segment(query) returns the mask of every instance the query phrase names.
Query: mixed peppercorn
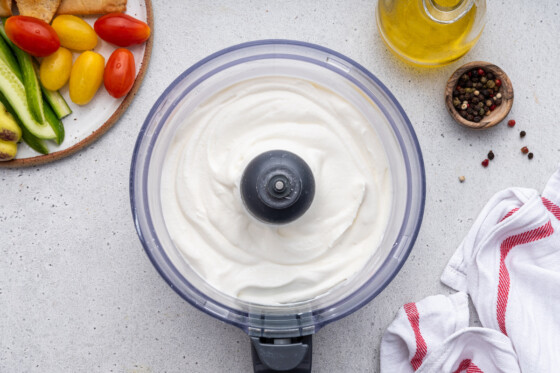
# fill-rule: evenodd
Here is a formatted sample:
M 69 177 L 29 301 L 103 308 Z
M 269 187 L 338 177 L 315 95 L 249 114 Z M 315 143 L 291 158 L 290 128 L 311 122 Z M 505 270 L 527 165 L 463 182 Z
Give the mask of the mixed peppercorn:
M 502 95 L 500 91 L 502 82 L 494 76 L 492 72 L 487 72 L 481 68 L 476 68 L 467 72 L 460 77 L 456 86 L 453 92 L 453 105 L 459 114 L 468 121 L 476 122 L 480 122 L 484 116 L 488 116 L 493 111 L 502 103 Z
M 487 153 L 487 158 L 482 161 L 481 164 L 485 168 L 489 166 L 489 162 L 495 158 L 495 153 L 491 150 Z M 521 150 L 522 153 L 527 155 L 529 159 L 533 159 L 534 155 L 531 151 L 530 153 L 529 150 L 527 146 L 522 146 Z M 512 119 L 510 119 L 507 123 L 508 127 L 514 127 L 516 123 L 516 121 Z M 523 139 L 526 135 L 526 131 L 520 131 L 519 135 Z M 463 179 L 461 182 L 465 181 Z

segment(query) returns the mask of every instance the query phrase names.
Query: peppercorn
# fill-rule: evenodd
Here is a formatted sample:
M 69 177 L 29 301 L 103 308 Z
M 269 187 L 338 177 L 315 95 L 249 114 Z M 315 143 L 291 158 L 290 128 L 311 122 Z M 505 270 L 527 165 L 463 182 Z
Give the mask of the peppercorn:
M 488 154 L 488 156 L 487 154 L 489 160 L 493 160 L 495 156 L 492 150 L 490 150 Z
M 500 87 L 502 83 L 501 80 L 497 79 L 495 81 L 495 85 L 498 87 Z
M 510 127 L 514 127 L 516 123 L 517 122 L 513 119 L 510 119 L 507 123 L 508 126 Z
M 532 152 L 531 151 L 528 155 L 529 160 L 530 159 L 533 159 L 533 155 L 534 156 Z
M 459 176 L 459 180 L 462 184 L 465 180 L 465 176 Z
M 479 67 L 470 70 L 460 76 L 459 81 L 452 93 L 452 104 L 460 115 L 467 120 L 472 121 L 480 122 L 483 116 L 487 116 L 502 103 L 501 94 L 492 73 L 486 72 L 484 68 Z
M 524 154 L 527 154 L 529 151 L 527 147 L 525 146 L 521 148 L 521 152 Z
M 489 165 L 489 161 L 490 160 L 486 159 L 481 162 L 483 163 L 481 163 L 483 167 L 487 167 Z
M 526 136 L 526 132 L 525 131 L 521 131 L 520 133 L 520 137 L 522 138 Z

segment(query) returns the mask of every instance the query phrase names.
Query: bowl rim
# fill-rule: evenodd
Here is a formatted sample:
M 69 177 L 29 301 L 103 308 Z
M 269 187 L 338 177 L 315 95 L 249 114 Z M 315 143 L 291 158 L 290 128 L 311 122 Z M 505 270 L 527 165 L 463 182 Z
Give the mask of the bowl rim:
M 336 57 L 348 63 L 360 73 L 364 75 L 374 83 L 387 97 L 403 120 L 408 137 L 412 147 L 411 151 L 416 154 L 420 180 L 419 193 L 420 200 L 417 209 L 416 220 L 411 234 L 407 237 L 404 250 L 398 251 L 398 247 L 393 247 L 380 266 L 379 270 L 387 266 L 389 261 L 395 258 L 395 250 L 397 250 L 399 258 L 391 273 L 387 276 L 376 291 L 371 292 L 364 297 L 353 303 L 352 307 L 344 312 L 337 313 L 330 315 L 325 319 L 320 316 L 325 310 L 334 308 L 347 301 L 361 291 L 369 282 L 368 280 L 360 287 L 328 307 L 312 310 L 312 317 L 319 316 L 320 321 L 313 320 L 314 329 L 309 332 L 301 329 L 302 335 L 316 332 L 323 326 L 346 316 L 361 308 L 379 294 L 394 278 L 399 272 L 411 252 L 419 232 L 423 218 L 426 192 L 426 181 L 423 157 L 417 137 L 410 121 L 403 108 L 393 95 L 381 81 L 365 68 L 353 60 L 331 49 L 310 43 L 292 40 L 278 39 L 266 39 L 247 42 L 231 46 L 216 52 L 202 59 L 180 74 L 163 92 L 154 104 L 141 127 L 134 149 L 132 158 L 129 183 L 132 215 L 138 235 L 148 257 L 162 278 L 185 300 L 193 306 L 206 313 L 225 322 L 238 327 L 250 334 L 249 326 L 238 319 L 234 320 L 218 313 L 210 313 L 206 307 L 195 299 L 190 298 L 178 290 L 170 277 L 163 269 L 151 250 L 150 244 L 144 235 L 139 222 L 139 213 L 136 208 L 136 187 L 134 183 L 136 176 L 138 159 L 144 138 L 144 134 L 169 94 L 182 80 L 205 64 L 223 55 L 245 48 L 267 45 L 290 45 L 313 49 Z M 229 307 L 214 299 L 208 297 L 187 281 L 190 289 L 201 297 L 230 312 L 246 319 L 251 316 L 247 312 Z M 412 217 L 405 216 L 401 228 L 401 232 Z M 177 271 L 169 258 L 165 258 L 172 270 Z M 405 162 L 407 170 L 407 175 L 410 175 L 410 164 Z M 159 130 L 153 133 L 156 137 Z M 385 109 L 381 108 L 386 117 Z M 398 143 L 403 143 L 401 138 Z

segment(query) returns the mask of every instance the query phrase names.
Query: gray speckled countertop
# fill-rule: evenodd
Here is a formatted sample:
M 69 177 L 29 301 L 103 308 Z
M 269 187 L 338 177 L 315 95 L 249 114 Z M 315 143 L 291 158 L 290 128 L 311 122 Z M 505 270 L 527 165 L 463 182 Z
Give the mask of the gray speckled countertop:
M 513 185 L 541 189 L 560 161 L 560 124 L 558 118 L 560 95 L 560 76 L 558 72 L 560 22 L 558 1 L 488 1 L 488 23 L 480 41 L 471 52 L 453 64 L 437 69 L 417 69 L 397 61 L 383 45 L 375 25 L 375 1 L 220 1 L 154 1 L 153 5 L 155 18 L 154 47 L 148 72 L 134 102 L 116 125 L 96 143 L 71 157 L 46 166 L 0 171 L 0 372 L 135 372 L 248 372 L 251 368 L 249 340 L 241 330 L 218 321 L 186 304 L 159 276 L 145 254 L 135 232 L 130 211 L 128 182 L 131 157 L 138 130 L 155 100 L 175 77 L 201 58 L 224 47 L 251 40 L 269 38 L 299 39 L 332 48 L 363 64 L 386 84 L 403 106 L 415 128 L 424 155 L 428 189 L 423 225 L 410 257 L 394 281 L 374 301 L 348 317 L 325 327 L 314 338 L 314 372 L 378 372 L 380 337 L 401 304 L 438 293 L 450 293 L 438 280 L 443 268 L 486 201 L 499 190 Z M 506 70 L 514 85 L 516 98 L 510 117 L 518 120 L 515 129 L 503 125 L 480 133 L 457 126 L 444 110 L 443 89 L 449 75 L 461 64 L 478 59 L 494 62 Z M 492 148 L 497 157 L 486 170 L 479 163 Z M 519 148 L 526 144 L 536 153 L 532 162 L 520 154 Z M 528 135 L 522 142 L 518 131 L 526 130 Z M 467 177 L 464 183 L 457 182 L 460 175 Z

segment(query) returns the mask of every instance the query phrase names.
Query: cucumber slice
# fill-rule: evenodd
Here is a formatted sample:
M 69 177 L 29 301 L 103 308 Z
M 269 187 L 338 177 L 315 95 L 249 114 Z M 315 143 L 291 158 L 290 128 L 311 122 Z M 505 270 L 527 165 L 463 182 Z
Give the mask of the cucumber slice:
M 44 99 L 45 99 L 55 113 L 59 120 L 72 113 L 72 111 L 65 100 L 63 96 L 57 91 L 52 91 L 47 89 L 41 85 L 42 90 Z
M 55 113 L 59 120 L 72 113 L 72 111 L 65 100 L 63 96 L 57 91 L 48 90 L 48 89 L 44 87 L 42 83 L 40 83 L 41 88 L 43 95 L 44 100 L 49 104 L 51 108 Z M 39 76 L 39 66 L 35 61 L 33 64 L 36 75 Z
M 42 154 L 49 154 L 49 150 L 45 143 L 45 141 L 38 138 L 33 135 L 24 127 L 22 127 L 22 138 L 25 143 L 34 150 Z
M 44 107 L 46 120 L 56 134 L 55 142 L 59 145 L 63 142 L 65 134 L 64 127 L 61 121 L 55 113 L 48 103 Z
M 6 109 L 14 118 L 19 127 L 21 128 L 23 141 L 34 150 L 42 154 L 48 154 L 49 150 L 44 141 L 38 138 L 33 135 L 24 127 L 11 106 L 5 97 L 1 92 L 0 94 L 0 101 Z
M 16 59 L 11 48 L 6 42 L 3 37 L 0 37 L 0 59 L 4 60 L 8 65 L 14 74 L 22 81 L 22 74 Z
M 4 60 L 0 59 L 0 90 L 6 98 L 24 127 L 28 129 L 30 133 L 39 138 L 44 139 L 54 139 L 57 137 L 51 126 L 46 121 L 40 122 L 36 121 L 31 112 L 27 101 L 26 92 L 24 85 L 14 73 L 9 66 Z
M 18 60 L 22 73 L 23 82 L 29 107 L 34 118 L 39 122 L 44 122 L 45 118 L 44 105 L 39 81 L 34 69 L 31 56 L 16 46 L 14 46 L 16 56 Z
M 21 72 L 22 81 L 25 88 L 28 105 L 35 120 L 41 123 L 45 121 L 44 106 L 38 78 L 34 68 L 32 57 L 27 53 L 15 45 L 6 35 L 4 25 L 0 24 L 0 33 L 6 42 L 12 49 L 18 61 Z

